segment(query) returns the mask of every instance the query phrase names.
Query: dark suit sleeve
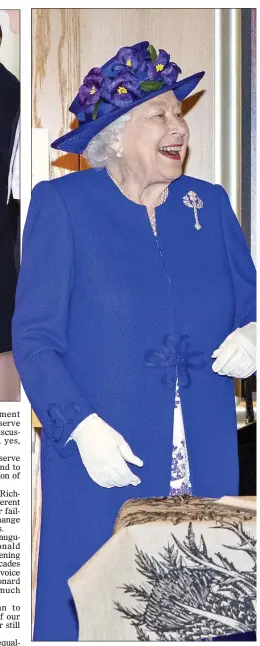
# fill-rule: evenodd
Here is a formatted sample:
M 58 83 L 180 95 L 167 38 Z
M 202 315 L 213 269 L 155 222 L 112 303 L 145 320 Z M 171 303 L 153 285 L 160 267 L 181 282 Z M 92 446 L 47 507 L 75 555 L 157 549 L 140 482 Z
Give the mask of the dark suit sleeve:
M 229 262 L 235 299 L 235 315 L 234 319 L 233 330 L 239 327 L 242 327 L 250 322 L 256 321 L 256 274 L 255 267 L 250 254 L 245 237 L 236 216 L 233 211 L 227 194 L 223 187 L 217 185 L 216 188 L 220 202 L 222 221 L 225 241 Z
M 73 238 L 66 206 L 53 182 L 40 182 L 33 191 L 24 231 L 22 260 L 16 296 L 16 305 L 13 321 L 13 349 L 15 362 L 25 391 L 37 416 L 40 420 L 46 433 L 61 457 L 65 457 L 75 450 L 75 442 L 70 442 L 65 446 L 67 440 L 74 429 L 86 416 L 94 412 L 93 407 L 72 378 L 66 366 L 67 332 L 69 301 L 73 280 L 74 256 Z

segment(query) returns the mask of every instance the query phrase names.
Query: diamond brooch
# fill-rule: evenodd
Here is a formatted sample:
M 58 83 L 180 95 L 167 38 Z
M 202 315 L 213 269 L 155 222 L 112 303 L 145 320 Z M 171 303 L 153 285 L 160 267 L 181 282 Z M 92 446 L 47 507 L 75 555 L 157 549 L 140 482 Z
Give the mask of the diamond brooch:
M 183 198 L 183 203 L 188 207 L 193 209 L 194 213 L 195 220 L 195 224 L 194 227 L 198 230 L 202 229 L 201 228 L 201 224 L 199 223 L 198 214 L 198 209 L 201 209 L 203 206 L 203 202 L 194 191 L 189 191 Z

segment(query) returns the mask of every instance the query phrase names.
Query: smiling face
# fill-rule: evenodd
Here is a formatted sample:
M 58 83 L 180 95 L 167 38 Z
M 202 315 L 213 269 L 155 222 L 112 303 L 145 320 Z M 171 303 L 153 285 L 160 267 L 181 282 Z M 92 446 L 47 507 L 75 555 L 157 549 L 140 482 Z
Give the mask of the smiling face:
M 139 178 L 140 183 L 146 184 L 160 182 L 170 182 L 178 178 L 181 174 L 189 137 L 188 127 L 181 114 L 181 105 L 174 95 L 172 90 L 147 101 L 133 109 L 129 114 L 132 118 L 127 122 L 119 143 L 123 152 L 123 164 L 130 173 Z

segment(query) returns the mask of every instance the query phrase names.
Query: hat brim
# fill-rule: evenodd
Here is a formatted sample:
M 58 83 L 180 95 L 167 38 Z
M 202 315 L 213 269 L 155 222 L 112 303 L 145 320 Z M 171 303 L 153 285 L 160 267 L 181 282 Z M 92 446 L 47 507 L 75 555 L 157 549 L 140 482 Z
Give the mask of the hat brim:
M 118 118 L 138 105 L 159 95 L 172 90 L 179 101 L 183 101 L 192 91 L 203 77 L 205 72 L 201 71 L 178 82 L 177 81 L 171 86 L 165 84 L 162 88 L 148 94 L 137 100 L 130 106 L 116 109 L 95 120 L 84 123 L 54 141 L 51 145 L 52 148 L 76 154 L 82 154 L 92 138 L 107 126 Z

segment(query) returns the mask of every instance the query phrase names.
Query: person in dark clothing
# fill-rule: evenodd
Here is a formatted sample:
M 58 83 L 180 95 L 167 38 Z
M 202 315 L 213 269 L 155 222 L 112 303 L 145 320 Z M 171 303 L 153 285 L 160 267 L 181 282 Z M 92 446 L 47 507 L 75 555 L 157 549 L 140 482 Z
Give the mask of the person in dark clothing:
M 17 150 L 18 128 L 20 104 L 20 82 L 0 61 L 0 188 L 0 300 L 1 306 L 0 329 L 0 401 L 7 401 L 17 400 L 19 395 L 19 382 L 17 373 L 13 362 L 11 336 L 11 322 L 13 311 L 19 261 L 17 250 L 19 246 L 19 201 L 12 191 L 12 178 L 15 154 Z M 0 25 L 0 46 L 2 41 L 2 30 Z

